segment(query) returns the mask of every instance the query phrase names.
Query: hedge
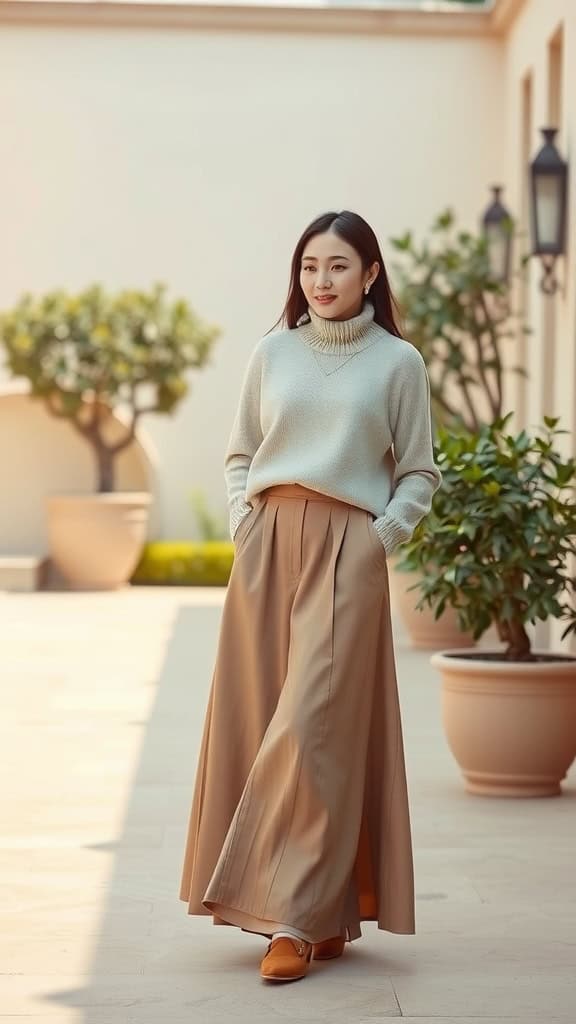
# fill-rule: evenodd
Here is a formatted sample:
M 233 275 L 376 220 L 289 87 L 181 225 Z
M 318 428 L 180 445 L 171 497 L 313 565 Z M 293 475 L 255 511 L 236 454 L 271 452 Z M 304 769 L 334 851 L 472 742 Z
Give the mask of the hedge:
M 234 558 L 234 544 L 229 541 L 174 542 L 166 541 L 148 542 L 144 548 L 139 562 L 131 578 L 131 583 L 148 585 L 227 586 Z

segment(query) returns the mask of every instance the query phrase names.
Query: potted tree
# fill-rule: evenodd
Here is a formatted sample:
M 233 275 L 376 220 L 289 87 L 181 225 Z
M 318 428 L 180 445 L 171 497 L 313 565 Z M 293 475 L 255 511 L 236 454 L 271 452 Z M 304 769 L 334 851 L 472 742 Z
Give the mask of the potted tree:
M 555 446 L 558 419 L 549 418 L 532 437 L 525 430 L 516 435 L 506 432 L 511 413 L 474 432 L 439 430 L 438 462 L 443 474 L 442 495 L 404 550 L 409 566 L 419 569 L 420 602 L 431 607 L 438 618 L 448 606 L 455 610 L 461 626 L 477 640 L 494 624 L 500 641 L 500 649 L 446 650 L 433 654 L 430 662 L 441 672 L 443 720 L 448 743 L 463 772 L 469 793 L 503 796 L 542 796 L 560 793 L 560 784 L 576 755 L 576 657 L 553 650 L 533 650 L 529 625 L 552 618 L 566 621 L 562 639 L 576 630 L 573 565 L 576 548 L 576 460 L 564 457 Z
M 49 544 L 51 559 L 72 587 L 102 589 L 119 586 L 131 577 L 145 539 L 150 494 L 115 491 L 116 459 L 134 440 L 140 418 L 146 413 L 172 413 L 187 393 L 186 370 L 206 365 L 219 328 L 202 324 L 185 300 L 167 301 L 165 284 L 158 283 L 148 292 L 125 290 L 111 296 L 98 283 L 73 296 L 59 289 L 38 297 L 26 293 L 13 308 L 0 315 L 0 336 L 10 371 L 29 380 L 31 395 L 40 398 L 53 416 L 66 420 L 91 448 L 95 471 L 95 493 L 52 495 L 47 498 Z M 120 436 L 111 441 L 111 427 L 116 409 L 126 422 Z
M 481 424 L 492 422 L 503 414 L 504 351 L 506 340 L 527 329 L 510 308 L 510 284 L 495 278 L 490 263 L 488 242 L 485 236 L 458 229 L 453 211 L 447 208 L 433 222 L 428 237 L 418 245 L 410 232 L 390 240 L 397 254 L 393 270 L 407 338 L 420 350 L 428 368 L 434 431 L 440 428 L 477 430 Z M 461 633 L 456 616 L 449 607 L 441 620 L 436 621 L 426 608 L 416 610 L 410 589 L 415 576 L 409 572 L 401 546 L 393 562 L 391 578 L 395 601 L 414 645 L 418 647 L 439 647 L 456 643 L 473 645 L 472 636 Z M 512 372 L 526 376 L 525 370 L 519 366 L 510 368 Z

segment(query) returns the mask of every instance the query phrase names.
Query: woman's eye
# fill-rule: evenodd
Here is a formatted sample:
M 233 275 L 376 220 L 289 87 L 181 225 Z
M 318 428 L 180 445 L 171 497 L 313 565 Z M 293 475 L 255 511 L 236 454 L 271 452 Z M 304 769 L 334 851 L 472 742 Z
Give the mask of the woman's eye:
M 333 268 L 340 269 L 347 269 L 346 266 L 337 264 L 339 265 L 334 265 Z M 312 266 L 308 266 L 303 268 L 306 272 L 306 270 L 311 270 L 316 269 Z

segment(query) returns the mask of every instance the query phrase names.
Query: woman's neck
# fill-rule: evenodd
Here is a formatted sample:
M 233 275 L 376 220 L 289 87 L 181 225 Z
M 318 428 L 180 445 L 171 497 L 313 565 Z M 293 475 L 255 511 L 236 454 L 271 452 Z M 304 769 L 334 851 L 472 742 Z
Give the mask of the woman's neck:
M 374 306 L 370 300 L 365 299 L 362 310 L 357 315 L 344 320 L 339 320 L 321 317 L 309 305 L 306 322 L 298 321 L 298 328 L 305 341 L 312 347 L 322 351 L 331 352 L 351 351 L 365 346 L 370 340 L 369 336 L 374 325 Z

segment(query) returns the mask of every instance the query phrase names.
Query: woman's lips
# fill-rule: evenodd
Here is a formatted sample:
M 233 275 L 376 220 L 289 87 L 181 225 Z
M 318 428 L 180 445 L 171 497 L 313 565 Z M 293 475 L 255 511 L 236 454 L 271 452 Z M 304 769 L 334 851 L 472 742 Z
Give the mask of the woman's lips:
M 331 296 L 327 297 L 316 297 L 316 301 L 322 304 L 328 304 L 333 301 L 335 300 L 336 296 Z

